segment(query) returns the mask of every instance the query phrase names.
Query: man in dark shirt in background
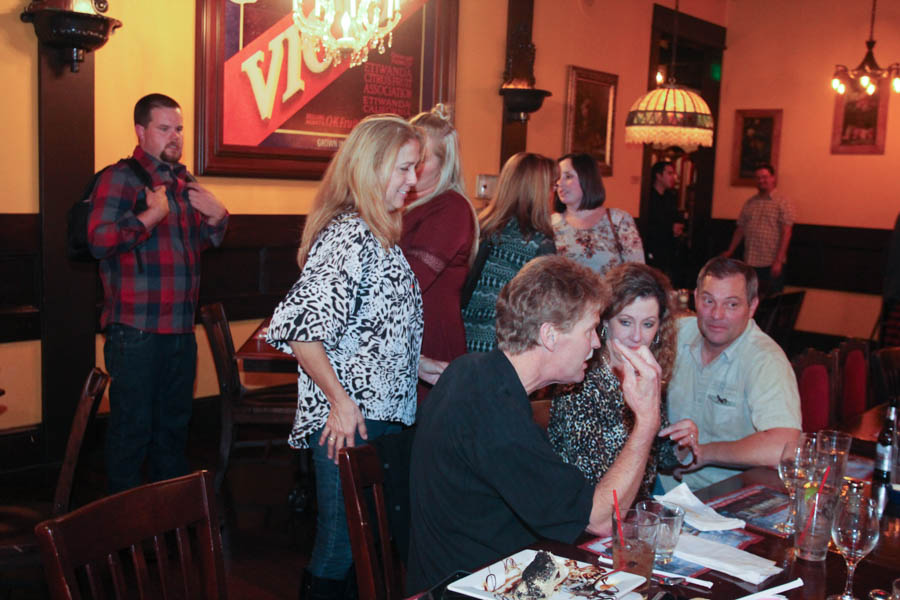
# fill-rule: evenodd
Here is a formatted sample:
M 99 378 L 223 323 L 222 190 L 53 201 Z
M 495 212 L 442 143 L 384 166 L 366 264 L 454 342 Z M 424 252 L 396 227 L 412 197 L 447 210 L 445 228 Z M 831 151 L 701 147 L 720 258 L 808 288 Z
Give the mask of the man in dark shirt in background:
M 645 346 L 635 352 L 616 342 L 616 350 L 628 359 L 621 385 L 626 403 L 635 413 L 635 426 L 619 457 L 596 487 L 587 482 L 577 467 L 565 463 L 553 450 L 541 428 L 534 423 L 528 394 L 549 384 L 582 382 L 589 357 L 601 346 L 595 329 L 610 294 L 599 275 L 564 256 L 547 256 L 532 260 L 503 288 L 497 302 L 497 349 L 488 353 L 470 353 L 457 359 L 446 369 L 420 409 L 411 460 L 411 546 L 409 556 L 407 593 L 426 589 L 458 569 L 471 570 L 515 552 L 540 537 L 572 542 L 586 529 L 597 535 L 609 535 L 615 490 L 623 510 L 631 505 L 642 479 L 648 455 L 659 428 L 660 368 Z
M 678 198 L 675 190 L 676 180 L 676 172 L 673 164 L 667 161 L 660 161 L 651 166 L 651 175 L 652 183 L 650 193 L 649 211 L 644 229 L 644 243 L 647 264 L 664 272 L 672 281 L 674 288 L 683 287 L 686 252 L 683 239 L 684 229 L 684 219 L 678 208 Z
M 180 107 L 174 100 L 161 94 L 151 94 L 138 101 L 134 110 L 134 127 L 139 142 L 132 155 L 153 184 L 149 188 L 125 161 L 104 170 L 93 190 L 88 236 L 92 254 L 100 260 L 100 274 L 105 292 L 101 322 L 106 334 L 104 353 L 106 367 L 111 374 L 109 419 L 106 446 L 108 488 L 111 494 L 142 484 L 142 465 L 147 459 L 150 482 L 171 478 L 188 473 L 185 448 L 192 406 L 196 361 L 196 345 L 193 329 L 199 287 L 201 250 L 222 243 L 229 215 L 223 205 L 208 191 L 199 185 L 182 163 L 183 125 Z

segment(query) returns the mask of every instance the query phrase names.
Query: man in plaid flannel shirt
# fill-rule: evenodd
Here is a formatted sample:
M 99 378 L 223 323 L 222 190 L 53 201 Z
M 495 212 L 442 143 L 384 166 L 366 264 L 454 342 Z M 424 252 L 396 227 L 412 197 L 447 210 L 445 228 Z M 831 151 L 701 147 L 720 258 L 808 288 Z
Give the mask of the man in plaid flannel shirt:
M 774 166 L 767 164 L 759 164 L 755 172 L 758 193 L 746 201 L 741 211 L 734 234 L 729 247 L 722 256 L 731 257 L 743 238 L 745 244 L 744 261 L 756 270 L 760 288 L 760 297 L 783 291 L 784 275 L 783 268 L 785 263 L 794 220 L 794 207 L 788 200 L 775 191 L 776 183 Z
M 201 250 L 221 244 L 229 217 L 224 205 L 198 183 L 180 161 L 183 143 L 183 123 L 180 107 L 174 100 L 161 94 L 151 94 L 136 102 L 133 125 L 139 142 L 132 155 L 149 176 L 152 187 L 146 187 L 134 169 L 123 161 L 105 170 L 95 184 L 87 234 L 93 256 L 99 259 L 104 296 L 101 324 L 106 334 L 104 353 L 106 366 L 111 375 L 110 412 L 106 444 L 108 488 L 111 493 L 142 484 L 141 469 L 146 459 L 148 480 L 157 481 L 188 473 L 185 448 L 192 407 L 197 349 L 193 329 L 199 287 Z

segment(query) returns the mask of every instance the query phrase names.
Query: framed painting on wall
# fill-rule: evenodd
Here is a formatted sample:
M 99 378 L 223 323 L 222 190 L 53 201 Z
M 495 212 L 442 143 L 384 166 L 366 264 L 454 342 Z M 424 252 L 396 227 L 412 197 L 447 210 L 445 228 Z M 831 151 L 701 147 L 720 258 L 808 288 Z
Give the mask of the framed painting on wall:
M 890 91 L 886 82 L 870 95 L 849 85 L 845 94 L 836 94 L 831 149 L 831 154 L 884 154 L 886 123 Z
M 405 0 L 400 4 L 401 22 L 392 33 L 392 45 L 383 53 L 371 49 L 366 62 L 351 68 L 347 57 L 338 64 L 325 57 L 317 41 L 304 37 L 292 18 L 293 0 L 198 0 L 196 44 L 196 173 L 203 175 L 319 179 L 336 150 L 356 123 L 369 114 L 395 113 L 407 118 L 440 102 L 454 102 L 458 0 Z M 318 4 L 314 0 L 300 2 L 307 14 Z
M 597 160 L 602 176 L 612 176 L 612 151 L 615 99 L 618 81 L 617 75 L 569 65 L 568 70 L 568 84 L 565 117 L 564 153 L 586 153 L 591 155 Z
M 782 121 L 782 109 L 753 109 L 751 110 L 736 110 L 732 161 L 731 184 L 735 186 L 756 186 L 755 173 L 757 165 L 764 163 L 771 164 L 777 171 Z

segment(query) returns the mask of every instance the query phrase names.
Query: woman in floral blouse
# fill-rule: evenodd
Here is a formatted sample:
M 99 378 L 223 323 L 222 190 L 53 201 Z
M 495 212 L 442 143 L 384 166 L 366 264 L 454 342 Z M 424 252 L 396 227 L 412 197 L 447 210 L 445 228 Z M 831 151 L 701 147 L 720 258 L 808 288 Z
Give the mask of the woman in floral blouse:
M 609 342 L 615 339 L 633 349 L 647 345 L 662 369 L 663 386 L 670 376 L 674 362 L 676 343 L 676 325 L 669 299 L 671 288 L 666 276 L 658 270 L 642 264 L 629 263 L 612 269 L 605 278 L 612 291 L 611 301 L 602 315 L 600 338 L 603 345 L 596 361 L 587 372 L 582 383 L 561 388 L 553 399 L 548 434 L 552 445 L 565 461 L 578 467 L 590 481 L 595 482 L 601 479 L 620 453 L 634 424 L 634 415 L 625 405 L 617 372 L 622 367 L 622 359 Z M 638 496 L 648 496 L 652 490 L 658 466 L 668 469 L 676 467 L 689 457 L 688 449 L 693 449 L 697 442 L 697 426 L 686 418 L 673 425 L 667 439 L 659 438 L 651 452 Z M 667 411 L 664 400 L 661 404 L 661 429 L 668 426 Z M 626 506 L 634 499 L 625 497 Z
M 301 596 L 323 600 L 343 598 L 352 556 L 337 465 L 338 451 L 395 431 L 415 421 L 417 374 L 434 382 L 442 366 L 419 360 L 423 328 L 422 301 L 417 281 L 398 244 L 401 234 L 401 215 L 407 193 L 416 182 L 416 166 L 421 161 L 422 135 L 412 126 L 397 116 L 376 116 L 363 119 L 351 132 L 326 171 L 305 226 L 298 255 L 301 276 L 274 312 L 266 340 L 278 349 L 294 355 L 298 362 L 298 409 L 288 443 L 296 449 L 311 446 L 315 467 L 318 506 L 317 531 L 312 555 L 301 584 Z
M 605 191 L 596 160 L 588 154 L 568 154 L 559 159 L 560 174 L 556 184 L 555 212 L 552 221 L 557 252 L 581 263 L 603 275 L 614 266 L 629 262 L 645 263 L 641 239 L 633 219 L 627 212 L 613 208 L 604 208 Z

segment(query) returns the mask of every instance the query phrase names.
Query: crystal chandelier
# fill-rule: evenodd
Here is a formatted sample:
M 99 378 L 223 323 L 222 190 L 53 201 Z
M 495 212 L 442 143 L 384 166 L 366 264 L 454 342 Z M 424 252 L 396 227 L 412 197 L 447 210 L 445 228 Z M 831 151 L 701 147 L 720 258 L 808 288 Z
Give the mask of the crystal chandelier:
M 323 62 L 339 65 L 345 57 L 349 58 L 351 68 L 367 62 L 369 50 L 376 50 L 382 55 L 392 44 L 392 31 L 401 21 L 400 0 L 293 0 L 293 20 L 305 38 L 310 38 L 320 43 L 324 53 Z
M 855 69 L 850 70 L 844 65 L 836 65 L 832 81 L 832 88 L 840 94 L 845 94 L 848 85 L 854 85 L 871 96 L 876 91 L 879 80 L 891 79 L 894 91 L 900 94 L 900 63 L 895 62 L 883 69 L 879 66 L 874 57 L 873 50 L 876 43 L 873 36 L 876 6 L 876 0 L 873 0 L 872 7 L 869 38 L 866 42 L 867 52 L 862 61 Z
M 689 153 L 694 151 L 700 146 L 712 147 L 714 120 L 707 104 L 697 92 L 683 86 L 677 85 L 673 74 L 677 53 L 678 27 L 678 0 L 676 0 L 672 53 L 669 71 L 670 76 L 667 82 L 641 96 L 631 107 L 626 120 L 625 139 L 626 143 L 649 144 L 659 149 L 677 146 Z M 658 73 L 657 84 L 662 79 Z

